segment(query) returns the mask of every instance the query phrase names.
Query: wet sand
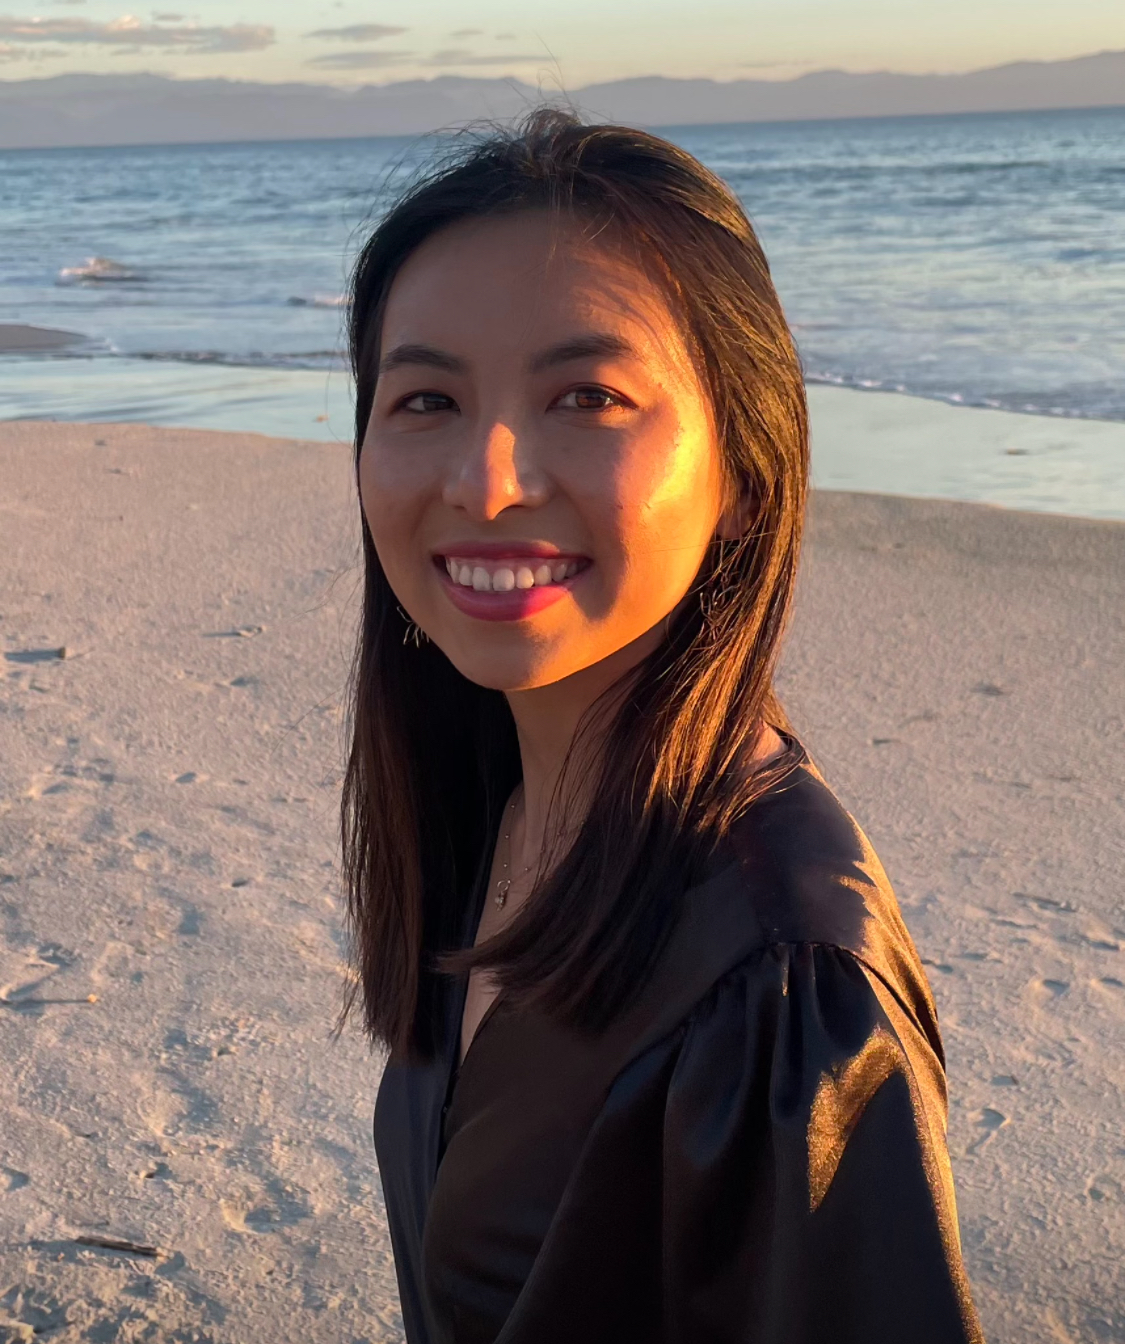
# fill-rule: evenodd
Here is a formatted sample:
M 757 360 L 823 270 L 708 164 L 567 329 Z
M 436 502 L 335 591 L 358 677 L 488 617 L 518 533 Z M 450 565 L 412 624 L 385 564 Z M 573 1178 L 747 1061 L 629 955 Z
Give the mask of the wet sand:
M 0 354 L 34 354 L 63 349 L 83 342 L 85 338 L 80 334 L 67 331 L 21 324 L 0 324 Z
M 248 1344 L 399 1340 L 393 1271 L 369 1135 L 378 1066 L 354 1031 L 328 1041 L 344 975 L 334 821 L 341 762 L 341 709 L 358 579 L 348 450 L 337 445 L 145 426 L 0 424 L 0 1077 L 0 1339 L 146 1339 Z M 1119 1138 L 1125 1076 L 1125 914 L 1122 909 L 1125 526 L 941 502 L 823 492 L 816 497 L 799 607 L 782 677 L 783 694 L 816 760 L 872 837 L 892 876 L 939 1001 L 950 1066 L 951 1136 L 966 1255 L 989 1340 L 1012 1344 L 1125 1337 L 1119 1267 L 1125 1247 L 1125 1151 Z

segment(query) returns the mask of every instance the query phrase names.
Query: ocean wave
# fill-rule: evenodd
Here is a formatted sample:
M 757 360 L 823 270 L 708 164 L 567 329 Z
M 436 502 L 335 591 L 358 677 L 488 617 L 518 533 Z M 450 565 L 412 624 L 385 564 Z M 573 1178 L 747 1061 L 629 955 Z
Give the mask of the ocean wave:
M 255 351 L 239 353 L 211 350 L 148 350 L 134 351 L 117 349 L 113 353 L 119 357 L 154 362 L 186 363 L 196 365 L 262 369 L 332 371 L 345 367 L 346 357 L 342 350 L 326 350 L 302 352 L 265 352 Z
M 1052 389 L 1046 395 L 1021 391 L 995 395 L 976 394 L 913 385 L 896 380 L 858 377 L 853 375 L 804 369 L 806 383 L 864 391 L 896 393 L 968 408 L 997 410 L 1014 413 L 1057 418 L 1125 421 L 1125 396 L 1119 386 L 1111 384 Z
M 58 276 L 58 283 L 89 283 L 94 284 L 132 282 L 142 282 L 148 278 L 143 273 L 110 258 L 94 256 L 89 258 L 80 266 L 68 267 L 61 269 Z
M 290 306 L 337 309 L 347 307 L 349 303 L 348 295 L 314 295 L 310 297 L 298 296 L 290 296 L 287 301 Z

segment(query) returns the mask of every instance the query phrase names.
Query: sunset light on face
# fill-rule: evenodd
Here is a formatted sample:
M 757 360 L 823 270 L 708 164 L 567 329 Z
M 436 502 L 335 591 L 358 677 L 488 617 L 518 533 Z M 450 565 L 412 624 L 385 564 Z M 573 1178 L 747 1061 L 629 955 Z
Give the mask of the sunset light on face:
M 478 221 L 438 234 L 409 259 L 391 289 L 382 331 L 382 371 L 360 459 L 360 482 L 365 515 L 385 572 L 403 607 L 462 673 L 476 683 L 508 691 L 554 682 L 641 641 L 656 642 L 661 624 L 688 591 L 720 520 L 720 460 L 705 396 L 663 295 L 634 266 L 544 213 Z

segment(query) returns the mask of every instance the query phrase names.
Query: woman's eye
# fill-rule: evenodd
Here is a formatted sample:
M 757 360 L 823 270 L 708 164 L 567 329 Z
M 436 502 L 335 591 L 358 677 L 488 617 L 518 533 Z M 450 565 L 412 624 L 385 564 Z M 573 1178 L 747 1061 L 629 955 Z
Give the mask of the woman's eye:
M 398 408 L 415 414 L 429 414 L 458 409 L 453 399 L 447 395 L 434 392 L 420 392 L 403 399 L 399 404 Z
M 564 409 L 590 410 L 595 411 L 623 405 L 622 400 L 607 389 L 595 386 L 572 389 L 561 396 L 555 404 Z

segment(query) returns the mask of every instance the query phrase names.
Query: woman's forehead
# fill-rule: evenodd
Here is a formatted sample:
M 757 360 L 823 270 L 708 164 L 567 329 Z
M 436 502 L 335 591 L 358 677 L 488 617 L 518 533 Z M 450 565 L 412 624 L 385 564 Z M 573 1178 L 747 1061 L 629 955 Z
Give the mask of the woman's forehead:
M 677 321 L 664 292 L 607 232 L 592 239 L 580 223 L 545 211 L 461 221 L 427 240 L 406 260 L 392 284 L 384 312 L 381 346 L 385 351 L 399 344 L 455 342 L 459 345 L 485 342 L 545 348 L 561 340 L 595 332 L 619 335 L 623 344 L 650 358 L 658 355 L 678 361 L 686 353 Z

